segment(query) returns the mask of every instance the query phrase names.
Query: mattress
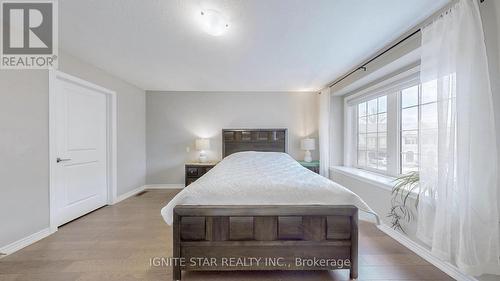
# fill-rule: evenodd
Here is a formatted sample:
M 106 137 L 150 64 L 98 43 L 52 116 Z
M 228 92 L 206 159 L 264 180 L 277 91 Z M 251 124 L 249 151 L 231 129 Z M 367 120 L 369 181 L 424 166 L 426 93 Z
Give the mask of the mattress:
M 361 211 L 371 214 L 374 222 L 379 223 L 378 216 L 359 196 L 342 186 L 303 167 L 288 154 L 276 152 L 239 152 L 228 156 L 199 179 L 186 187 L 171 200 L 160 212 L 167 224 L 171 224 L 173 219 L 173 208 L 178 205 L 354 205 Z

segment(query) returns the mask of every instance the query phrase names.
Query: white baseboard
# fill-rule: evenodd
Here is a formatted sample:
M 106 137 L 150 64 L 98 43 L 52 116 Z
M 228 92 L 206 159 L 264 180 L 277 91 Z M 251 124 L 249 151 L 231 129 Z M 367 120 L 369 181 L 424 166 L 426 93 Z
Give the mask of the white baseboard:
M 0 253 L 4 254 L 9 255 L 15 252 L 36 242 L 52 234 L 53 233 L 50 229 L 49 227 L 30 235 L 26 237 L 12 243 L 0 248 Z
M 386 225 L 382 224 L 378 226 L 380 230 L 406 247 L 415 253 L 453 278 L 460 281 L 477 281 L 479 280 L 462 272 L 455 266 L 436 257 L 431 251 L 415 242 L 405 235 L 393 229 Z
M 182 189 L 185 187 L 184 184 L 151 184 L 150 185 L 146 185 L 145 184 L 144 189 L 152 190 L 157 189 Z
M 120 202 L 141 192 L 145 190 L 166 189 L 180 189 L 184 188 L 184 184 L 151 184 L 149 185 L 144 185 L 132 190 L 117 197 L 113 204 L 119 203 Z
M 143 191 L 145 186 L 141 186 L 139 187 L 134 189 L 121 195 L 119 195 L 113 203 L 114 204 L 116 204 L 122 201 L 139 193 Z

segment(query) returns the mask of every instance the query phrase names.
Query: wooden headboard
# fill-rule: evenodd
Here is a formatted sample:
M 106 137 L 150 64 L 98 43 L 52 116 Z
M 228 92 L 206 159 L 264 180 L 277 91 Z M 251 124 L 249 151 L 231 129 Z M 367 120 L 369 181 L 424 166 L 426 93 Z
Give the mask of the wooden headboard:
M 287 129 L 283 128 L 278 129 L 222 129 L 222 154 L 223 158 L 233 153 L 245 151 L 281 152 L 288 152 Z

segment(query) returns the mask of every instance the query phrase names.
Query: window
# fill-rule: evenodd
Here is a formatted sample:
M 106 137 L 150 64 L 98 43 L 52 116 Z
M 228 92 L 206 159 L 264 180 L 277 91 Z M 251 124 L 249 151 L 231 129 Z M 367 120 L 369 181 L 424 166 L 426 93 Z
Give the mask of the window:
M 419 170 L 419 156 L 422 152 L 422 146 L 421 141 L 435 139 L 431 137 L 437 133 L 437 85 L 435 80 L 414 86 L 401 90 L 401 124 L 400 128 L 401 146 L 401 155 L 400 160 L 401 174 L 405 174 L 410 172 Z M 418 139 L 422 136 L 422 140 Z M 429 139 L 427 136 L 431 136 Z
M 355 98 L 347 101 L 352 118 L 345 119 L 353 124 L 345 124 L 355 129 L 349 134 L 353 144 L 347 144 L 355 156 L 348 162 L 359 168 L 395 176 L 419 170 L 419 162 L 422 150 L 425 150 L 425 143 L 421 143 L 420 137 L 426 141 L 433 141 L 437 128 L 437 86 L 435 81 L 421 84 L 416 74 L 411 77 L 395 82 L 384 88 L 380 88 L 360 94 Z
M 357 165 L 361 167 L 385 171 L 387 170 L 387 96 L 383 96 L 358 104 L 358 134 L 357 157 Z
M 419 135 L 420 95 L 419 85 L 416 85 L 402 90 L 400 94 L 401 106 L 400 104 L 401 116 L 400 134 L 401 142 L 400 140 L 401 145 L 400 152 L 401 173 L 404 174 L 414 171 L 418 171 L 418 158 L 419 152 L 418 139 Z

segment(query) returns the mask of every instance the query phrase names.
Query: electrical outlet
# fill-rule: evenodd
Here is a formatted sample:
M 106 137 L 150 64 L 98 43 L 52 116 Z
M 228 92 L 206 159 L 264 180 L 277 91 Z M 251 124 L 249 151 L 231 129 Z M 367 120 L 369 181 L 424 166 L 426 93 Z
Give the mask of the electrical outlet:
M 191 150 L 189 146 L 186 147 L 186 152 L 190 152 L 190 150 Z

